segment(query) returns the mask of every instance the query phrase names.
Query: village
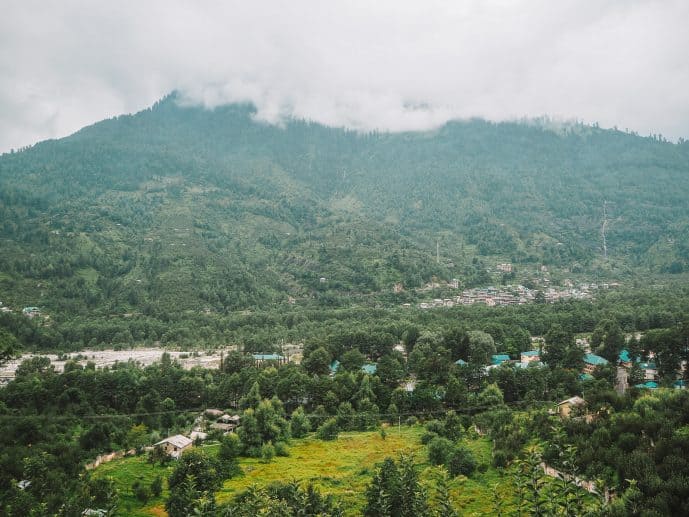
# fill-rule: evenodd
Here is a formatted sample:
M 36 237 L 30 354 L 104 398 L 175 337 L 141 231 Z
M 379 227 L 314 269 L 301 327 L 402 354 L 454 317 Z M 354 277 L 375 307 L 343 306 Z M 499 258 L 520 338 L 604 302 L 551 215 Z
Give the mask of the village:
M 490 307 L 516 305 L 522 305 L 530 303 L 553 303 L 563 300 L 592 300 L 598 291 L 619 288 L 621 284 L 617 282 L 584 282 L 576 283 L 568 278 L 563 279 L 560 286 L 552 285 L 550 274 L 547 266 L 540 266 L 530 288 L 520 284 L 515 285 L 509 284 L 498 287 L 492 286 L 464 289 L 459 295 L 455 296 L 428 300 L 418 303 L 418 309 L 428 309 L 466 305 L 482 304 Z M 442 288 L 455 290 L 460 288 L 460 281 L 454 277 L 451 281 L 442 283 L 437 281 L 432 282 L 423 287 L 419 292 L 425 292 Z M 500 263 L 487 271 L 499 275 L 503 274 L 514 275 L 514 266 L 510 263 Z M 404 288 L 399 284 L 395 284 L 393 292 L 401 292 Z M 411 303 L 404 303 L 403 307 L 411 307 Z

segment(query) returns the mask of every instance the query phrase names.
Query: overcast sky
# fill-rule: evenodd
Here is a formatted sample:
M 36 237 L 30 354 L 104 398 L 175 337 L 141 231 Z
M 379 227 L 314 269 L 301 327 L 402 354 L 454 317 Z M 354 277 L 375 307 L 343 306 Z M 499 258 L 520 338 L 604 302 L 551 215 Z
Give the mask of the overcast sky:
M 499 120 L 546 115 L 633 130 L 643 135 L 660 132 L 668 138 L 689 137 L 689 0 L 552 1 L 354 1 L 170 1 L 52 1 L 3 0 L 0 18 L 0 152 L 71 133 L 84 126 L 110 116 L 139 111 L 174 89 L 182 91 L 190 102 L 211 105 L 249 99 L 259 107 L 259 118 L 277 122 L 290 115 L 339 126 L 400 130 L 433 128 L 449 119 L 477 116 Z

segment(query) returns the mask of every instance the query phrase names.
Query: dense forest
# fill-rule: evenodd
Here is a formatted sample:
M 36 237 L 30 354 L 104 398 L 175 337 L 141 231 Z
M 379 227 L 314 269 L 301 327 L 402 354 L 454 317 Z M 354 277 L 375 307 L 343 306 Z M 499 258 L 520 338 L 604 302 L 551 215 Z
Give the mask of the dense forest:
M 676 282 L 689 267 L 689 145 L 577 124 L 553 127 L 542 122 L 496 124 L 479 120 L 449 123 L 436 131 L 424 133 L 360 133 L 294 120 L 281 127 L 255 122 L 251 105 L 233 105 L 210 110 L 180 105 L 173 94 L 146 111 L 101 122 L 66 138 L 0 156 L 0 301 L 16 312 L 25 307 L 39 307 L 71 342 L 89 343 L 94 336 L 61 331 L 66 324 L 73 331 L 82 321 L 107 323 L 130 314 L 146 319 L 154 329 L 133 340 L 119 336 L 124 343 L 159 337 L 169 321 L 209 314 L 224 318 L 240 311 L 272 310 L 293 303 L 302 307 L 390 306 L 416 300 L 420 286 L 457 279 L 461 288 L 506 283 L 539 284 L 542 266 L 548 267 L 552 286 L 566 281 L 618 281 L 626 285 Z M 496 263 L 509 262 L 515 267 L 510 275 L 495 274 Z

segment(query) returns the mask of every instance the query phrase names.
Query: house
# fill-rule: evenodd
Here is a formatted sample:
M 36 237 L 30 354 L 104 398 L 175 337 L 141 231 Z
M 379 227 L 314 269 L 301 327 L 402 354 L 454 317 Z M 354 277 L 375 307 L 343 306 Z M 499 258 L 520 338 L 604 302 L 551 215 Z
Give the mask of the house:
M 467 362 L 462 359 L 458 359 L 454 364 L 460 366 L 467 366 L 468 364 Z
M 218 418 L 216 422 L 210 425 L 210 430 L 216 430 L 221 431 L 224 433 L 229 433 L 233 432 L 238 426 L 241 418 L 237 415 L 224 414 Z
M 330 370 L 330 374 L 333 375 L 338 371 L 340 364 L 341 363 L 337 360 L 333 360 L 330 365 L 329 368 Z
M 198 441 L 202 441 L 206 440 L 208 436 L 207 433 L 200 431 L 192 431 L 190 435 L 190 439 L 194 442 Z
M 655 362 L 643 362 L 638 365 L 644 373 L 644 381 L 654 381 L 658 380 L 658 371 L 657 366 Z
M 632 366 L 632 360 L 628 350 L 626 349 L 622 349 L 624 350 L 621 350 L 618 356 L 618 361 L 620 365 L 626 368 L 628 368 Z
M 277 354 L 253 354 L 252 357 L 256 365 L 260 365 L 266 363 L 272 363 L 274 362 L 280 364 L 285 362 L 285 357 L 281 355 Z
M 237 426 L 235 424 L 229 423 L 216 422 L 212 424 L 211 423 L 210 428 L 211 430 L 215 430 L 223 432 L 224 434 L 228 433 L 232 433 Z
M 216 419 L 220 417 L 224 414 L 224 412 L 218 409 L 214 409 L 210 408 L 212 409 L 206 409 L 205 412 L 206 417 L 214 419 Z
M 529 351 L 521 352 L 520 359 L 521 363 L 527 363 L 536 362 L 540 361 L 540 350 L 533 350 Z
M 82 516 L 87 517 L 105 517 L 110 513 L 105 509 L 96 509 L 86 508 L 81 514 Z
M 562 401 L 557 404 L 557 411 L 561 418 L 569 418 L 571 413 L 574 408 L 582 408 L 586 405 L 586 401 L 582 398 L 578 396 L 575 396 L 568 399 Z
M 190 438 L 182 435 L 174 435 L 158 442 L 154 445 L 157 447 L 160 446 L 166 454 L 174 458 L 179 458 L 183 451 L 191 447 L 193 442 Z
M 233 415 L 231 416 L 227 414 L 223 414 L 222 416 L 218 418 L 217 422 L 222 423 L 226 423 L 238 425 L 241 418 L 237 415 Z
M 495 355 L 491 355 L 491 365 L 496 366 L 501 365 L 502 363 L 510 361 L 510 356 L 505 354 L 499 354 Z
M 25 490 L 30 487 L 32 483 L 31 481 L 26 479 L 23 479 L 18 482 L 17 483 L 17 488 L 21 490 Z
M 40 309 L 37 307 L 25 307 L 22 311 L 23 315 L 29 318 L 33 318 L 41 315 Z
M 367 363 L 369 364 L 364 364 L 361 368 L 361 370 L 367 374 L 372 375 L 376 373 L 377 369 L 377 365 L 374 363 Z
M 604 358 L 592 353 L 588 353 L 584 355 L 584 373 L 592 374 L 595 369 L 599 366 L 602 366 L 608 364 L 608 361 Z
M 655 382 L 651 381 L 647 381 L 646 383 L 640 384 L 635 385 L 635 388 L 640 389 L 657 389 L 659 385 Z

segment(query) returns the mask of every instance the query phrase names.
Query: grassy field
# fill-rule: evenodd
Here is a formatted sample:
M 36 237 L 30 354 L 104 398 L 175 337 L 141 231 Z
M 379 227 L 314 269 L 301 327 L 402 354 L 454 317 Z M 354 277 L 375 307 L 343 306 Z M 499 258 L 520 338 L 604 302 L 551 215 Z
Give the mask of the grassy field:
M 365 502 L 364 492 L 375 470 L 375 465 L 389 456 L 396 458 L 402 452 L 413 453 L 421 471 L 422 482 L 427 485 L 429 494 L 433 496 L 433 483 L 436 469 L 428 465 L 425 449 L 420 442 L 423 427 L 390 427 L 384 440 L 378 432 L 342 433 L 336 441 L 324 442 L 311 437 L 292 441 L 289 457 L 279 457 L 267 464 L 255 459 L 241 459 L 243 475 L 226 481 L 216 495 L 219 503 L 228 501 L 251 485 L 264 486 L 272 483 L 294 480 L 313 483 L 324 493 L 334 494 L 343 504 L 349 515 L 358 515 Z M 490 442 L 486 438 L 464 439 L 465 444 L 473 451 L 479 463 L 488 467 L 480 469 L 470 479 L 460 476 L 451 481 L 451 494 L 456 507 L 462 515 L 484 515 L 492 513 L 492 498 L 496 484 L 501 495 L 507 495 L 511 490 L 510 484 L 501 480 L 500 472 L 490 466 L 491 452 Z M 167 478 L 173 467 L 152 466 L 146 462 L 145 457 L 134 457 L 108 463 L 98 468 L 95 475 L 109 476 L 114 479 L 120 494 L 119 514 L 137 516 L 164 515 L 164 502 L 168 492 L 165 488 L 162 496 L 143 505 L 133 497 L 131 485 L 136 480 L 149 485 L 157 474 Z M 213 454 L 218 446 L 210 446 L 205 448 Z

